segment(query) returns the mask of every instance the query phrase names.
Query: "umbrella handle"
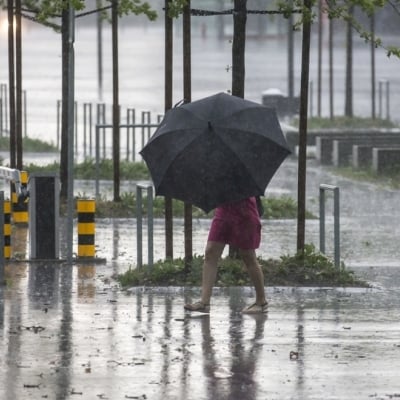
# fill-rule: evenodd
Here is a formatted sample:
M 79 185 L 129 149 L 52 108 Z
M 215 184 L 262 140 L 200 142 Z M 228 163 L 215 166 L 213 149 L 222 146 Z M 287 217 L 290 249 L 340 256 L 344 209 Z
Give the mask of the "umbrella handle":
M 173 108 L 177 108 L 177 107 L 181 106 L 181 105 L 186 103 L 185 99 L 182 99 L 176 103 Z

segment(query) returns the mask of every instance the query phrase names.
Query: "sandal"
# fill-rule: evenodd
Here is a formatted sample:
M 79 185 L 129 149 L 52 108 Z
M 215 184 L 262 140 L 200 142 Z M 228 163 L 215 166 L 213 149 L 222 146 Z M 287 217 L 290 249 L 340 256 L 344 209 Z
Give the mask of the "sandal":
M 260 314 L 267 313 L 268 311 L 268 302 L 264 302 L 266 303 L 259 305 L 261 304 L 254 303 L 243 310 L 242 309 L 242 313 L 247 314 Z
M 210 311 L 210 305 L 208 304 L 204 304 L 203 302 L 199 301 L 192 304 L 188 304 L 184 305 L 184 309 L 188 311 L 195 312 L 209 313 Z

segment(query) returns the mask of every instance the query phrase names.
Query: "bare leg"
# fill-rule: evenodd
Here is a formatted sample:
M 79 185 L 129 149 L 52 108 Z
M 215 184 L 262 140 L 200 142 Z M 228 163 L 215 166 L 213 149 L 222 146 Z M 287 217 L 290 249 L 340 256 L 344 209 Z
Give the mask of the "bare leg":
M 213 287 L 215 283 L 217 272 L 217 268 L 218 262 L 224 250 L 225 244 L 223 243 L 208 241 L 206 247 L 205 252 L 203 269 L 202 274 L 202 293 L 201 300 L 203 304 L 210 304 L 210 301 Z
M 256 293 L 256 302 L 258 305 L 262 305 L 266 303 L 264 284 L 264 275 L 260 266 L 257 259 L 255 250 L 240 250 L 240 254 L 248 272 L 251 280 L 252 280 Z
M 190 304 L 186 304 L 184 308 L 189 311 L 197 311 L 207 313 L 210 311 L 210 301 L 213 287 L 215 283 L 217 272 L 217 268 L 218 262 L 221 256 L 225 246 L 225 244 L 223 243 L 208 241 L 206 246 L 202 274 L 202 290 L 201 301 Z

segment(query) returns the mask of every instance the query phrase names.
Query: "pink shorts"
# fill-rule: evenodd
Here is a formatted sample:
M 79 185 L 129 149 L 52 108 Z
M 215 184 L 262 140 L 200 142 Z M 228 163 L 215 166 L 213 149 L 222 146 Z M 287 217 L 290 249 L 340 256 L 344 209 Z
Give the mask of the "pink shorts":
M 259 248 L 261 237 L 261 224 L 255 224 L 251 221 L 248 223 L 242 223 L 241 225 L 233 224 L 229 221 L 214 218 L 212 222 L 208 237 L 208 241 L 213 241 L 228 244 L 240 249 L 247 250 Z
M 213 241 L 228 244 L 240 249 L 247 250 L 259 248 L 261 237 L 261 225 L 256 206 L 255 199 L 251 198 L 242 201 L 217 208 L 211 226 L 208 237 L 208 241 Z

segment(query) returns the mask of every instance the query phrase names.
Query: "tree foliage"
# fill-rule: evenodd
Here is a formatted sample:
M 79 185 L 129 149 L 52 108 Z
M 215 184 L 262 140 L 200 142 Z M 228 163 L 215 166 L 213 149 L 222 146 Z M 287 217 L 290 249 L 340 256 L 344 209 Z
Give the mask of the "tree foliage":
M 52 17 L 60 16 L 63 9 L 67 9 L 70 4 L 77 10 L 81 10 L 85 8 L 85 0 L 22 0 L 22 6 L 25 12 L 26 11 L 35 13 L 35 18 L 42 23 Z M 0 0 L 0 4 L 3 6 L 7 6 L 7 0 Z
M 132 13 L 136 15 L 142 14 L 147 16 L 151 20 L 155 20 L 157 17 L 157 13 L 153 10 L 148 2 L 139 0 L 118 0 L 118 13 L 120 16 L 127 15 Z
M 71 6 L 77 11 L 81 11 L 86 10 L 87 4 L 86 0 L 22 0 L 23 8 L 25 12 L 33 13 L 35 15 L 31 18 L 38 22 L 46 24 L 51 19 L 57 17 L 61 17 L 62 11 L 67 9 Z M 148 17 L 149 20 L 154 20 L 158 17 L 156 11 L 152 9 L 150 4 L 146 1 L 140 0 L 118 0 L 118 15 L 121 16 L 132 14 L 138 15 L 142 14 Z M 113 0 L 104 0 L 105 9 L 108 5 L 111 9 L 111 4 Z M 0 0 L 0 3 L 4 8 L 7 4 L 7 0 Z M 58 28 L 55 24 L 53 27 Z
M 168 11 L 169 15 L 171 18 L 175 18 L 179 16 L 183 11 L 185 7 L 188 3 L 188 0 L 169 0 L 168 3 Z
M 387 56 L 395 56 L 400 58 L 400 48 L 394 46 L 386 45 L 381 38 L 377 37 L 356 18 L 349 10 L 353 7 L 358 10 L 367 17 L 370 17 L 389 4 L 392 8 L 394 13 L 400 16 L 400 0 L 326 0 L 322 6 L 322 11 L 330 19 L 335 19 L 350 23 L 359 36 L 367 42 L 373 42 L 376 48 L 380 47 L 386 50 Z M 304 5 L 304 0 L 276 0 L 277 11 L 287 18 L 294 13 L 298 14 L 300 10 L 301 17 L 295 25 L 295 29 L 301 29 L 304 21 L 309 19 L 312 23 L 316 19 L 317 15 L 315 11 L 319 3 L 319 0 L 312 0 L 312 6 L 311 11 Z M 188 3 L 188 0 L 169 0 L 169 13 L 170 17 L 178 17 Z
M 363 16 L 370 17 L 389 4 L 392 8 L 394 13 L 400 16 L 400 0 L 326 0 L 322 5 L 322 11 L 330 19 L 335 19 L 350 23 L 353 28 L 358 34 L 363 39 L 367 42 L 373 42 L 375 47 L 379 47 L 385 49 L 388 57 L 393 56 L 400 58 L 400 48 L 394 46 L 386 45 L 381 38 L 377 37 L 357 19 L 357 15 L 350 12 L 353 6 Z M 277 4 L 278 8 L 287 19 L 295 10 L 302 9 L 302 17 L 294 27 L 300 29 L 305 18 L 309 18 L 314 22 L 317 14 L 313 11 L 310 13 L 305 8 L 302 0 L 278 0 Z M 317 0 L 312 0 L 313 10 L 319 5 Z

